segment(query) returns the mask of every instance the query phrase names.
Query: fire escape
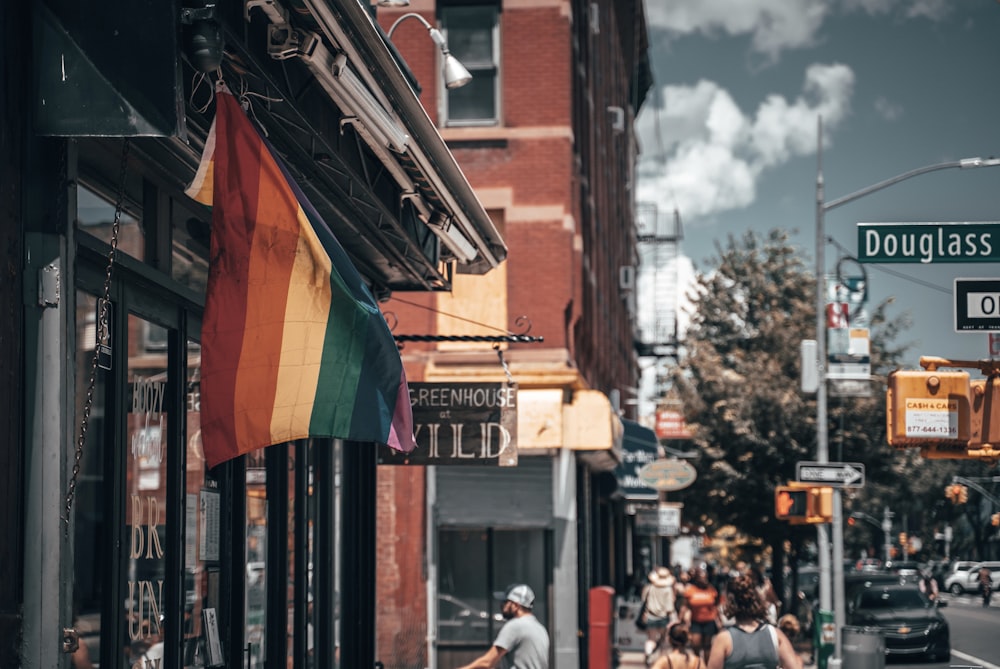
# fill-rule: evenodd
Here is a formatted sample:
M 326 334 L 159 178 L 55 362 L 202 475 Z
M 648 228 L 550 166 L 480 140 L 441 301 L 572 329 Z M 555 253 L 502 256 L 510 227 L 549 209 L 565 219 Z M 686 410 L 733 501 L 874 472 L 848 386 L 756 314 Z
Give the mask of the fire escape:
M 682 226 L 679 212 L 675 210 L 671 216 L 661 215 L 655 203 L 639 203 L 637 207 L 637 243 L 640 262 L 637 274 L 637 302 L 641 307 L 638 314 L 638 341 L 634 344 L 640 358 L 652 358 L 656 371 L 656 397 L 662 397 L 664 393 L 664 364 L 671 360 L 676 360 L 678 345 L 677 309 L 679 300 L 678 291 L 678 263 L 679 243 L 682 238 Z

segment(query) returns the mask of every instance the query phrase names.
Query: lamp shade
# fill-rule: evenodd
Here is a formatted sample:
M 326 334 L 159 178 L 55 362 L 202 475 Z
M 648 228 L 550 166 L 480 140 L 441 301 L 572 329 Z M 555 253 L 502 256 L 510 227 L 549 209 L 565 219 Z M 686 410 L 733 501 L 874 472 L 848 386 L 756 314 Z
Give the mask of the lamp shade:
M 443 73 L 445 85 L 448 89 L 454 89 L 465 85 L 471 81 L 472 76 L 468 70 L 463 66 L 459 60 L 446 51 L 443 55 L 444 59 Z

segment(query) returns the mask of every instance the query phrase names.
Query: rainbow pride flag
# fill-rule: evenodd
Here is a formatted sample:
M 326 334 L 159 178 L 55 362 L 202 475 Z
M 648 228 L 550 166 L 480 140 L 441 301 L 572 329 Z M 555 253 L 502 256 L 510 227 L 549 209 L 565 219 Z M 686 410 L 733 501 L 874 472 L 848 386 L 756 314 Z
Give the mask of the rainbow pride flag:
M 202 333 L 201 392 L 201 430 L 206 464 L 210 467 L 258 448 L 309 437 L 333 437 L 384 444 L 407 453 L 414 448 L 413 423 L 405 372 L 394 340 L 372 294 L 338 241 L 296 184 L 232 94 L 221 84 L 217 89 L 217 110 L 196 176 L 186 194 L 213 208 L 209 275 Z

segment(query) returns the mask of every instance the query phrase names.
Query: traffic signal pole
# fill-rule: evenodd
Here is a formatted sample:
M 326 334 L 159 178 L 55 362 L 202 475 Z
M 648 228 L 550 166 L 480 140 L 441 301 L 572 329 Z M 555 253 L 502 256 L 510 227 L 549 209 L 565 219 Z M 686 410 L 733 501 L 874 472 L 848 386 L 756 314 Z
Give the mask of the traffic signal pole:
M 816 401 L 816 460 L 822 463 L 829 462 L 826 371 L 827 363 L 825 296 L 825 212 L 913 177 L 933 171 L 955 168 L 971 168 L 1000 166 L 1000 159 L 969 158 L 929 165 L 905 172 L 831 201 L 825 201 L 822 161 L 823 136 L 821 115 L 818 122 L 816 198 L 815 221 L 816 232 L 815 267 L 816 291 L 816 339 L 818 382 Z M 832 598 L 835 624 L 835 650 L 828 667 L 832 669 L 841 667 L 841 631 L 845 624 L 843 564 L 843 527 L 841 490 L 835 487 L 833 498 L 833 521 L 831 525 L 833 549 L 833 567 L 831 575 L 830 537 L 826 525 L 817 525 L 817 543 L 819 555 L 819 577 L 820 607 L 829 612 Z

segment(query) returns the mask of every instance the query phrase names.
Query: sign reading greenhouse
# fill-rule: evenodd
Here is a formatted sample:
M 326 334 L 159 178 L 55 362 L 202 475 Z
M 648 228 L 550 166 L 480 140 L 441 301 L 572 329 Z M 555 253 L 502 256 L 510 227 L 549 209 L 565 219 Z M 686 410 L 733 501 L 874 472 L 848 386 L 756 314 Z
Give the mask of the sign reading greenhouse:
M 383 445 L 377 446 L 377 460 L 378 464 L 421 465 L 471 465 L 516 466 L 518 461 L 517 438 L 517 385 L 501 383 L 416 383 L 409 383 L 409 392 L 414 422 L 414 434 L 417 446 L 411 453 L 402 453 Z
M 858 261 L 871 263 L 939 263 L 1000 262 L 1000 222 L 930 222 L 924 223 L 858 223 Z

